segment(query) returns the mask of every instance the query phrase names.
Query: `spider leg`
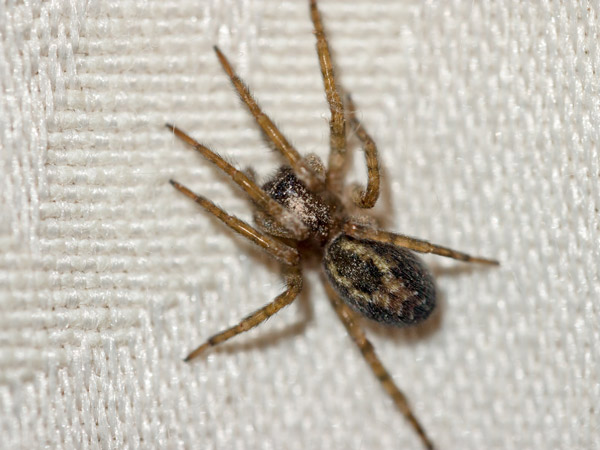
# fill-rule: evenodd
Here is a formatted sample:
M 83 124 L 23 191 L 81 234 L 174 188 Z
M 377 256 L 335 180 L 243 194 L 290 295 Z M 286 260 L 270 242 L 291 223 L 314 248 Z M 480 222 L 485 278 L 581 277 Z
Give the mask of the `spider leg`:
M 348 93 L 346 96 L 346 102 L 349 120 L 357 136 L 362 143 L 366 161 L 368 173 L 368 181 L 366 191 L 357 185 L 354 186 L 352 196 L 354 203 L 361 208 L 372 208 L 375 204 L 379 196 L 380 178 L 380 174 L 377 153 L 377 148 L 375 143 L 356 116 L 356 109 L 351 97 Z
M 250 92 L 249 88 L 237 75 L 231 66 L 228 60 L 218 47 L 214 45 L 214 49 L 222 66 L 241 98 L 248 108 L 263 131 L 275 146 L 288 161 L 297 176 L 311 189 L 316 190 L 320 190 L 323 184 L 322 180 L 312 171 L 298 152 L 289 142 L 267 115 L 263 112 Z
M 286 280 L 287 290 L 275 298 L 275 300 L 245 318 L 236 325 L 212 336 L 205 342 L 188 355 L 184 360 L 186 362 L 198 356 L 206 350 L 234 337 L 255 327 L 266 320 L 273 315 L 286 306 L 290 304 L 296 299 L 302 288 L 302 278 L 300 266 L 286 267 Z
M 430 253 L 466 262 L 477 263 L 492 265 L 499 265 L 500 263 L 496 260 L 472 256 L 468 254 L 445 247 L 433 244 L 426 241 L 407 236 L 369 228 L 361 225 L 349 223 L 344 228 L 344 232 L 350 236 L 360 239 L 366 239 L 391 244 L 421 253 Z
M 316 37 L 317 41 L 317 49 L 325 90 L 331 113 L 330 124 L 330 151 L 328 163 L 328 170 L 326 176 L 326 184 L 329 189 L 340 195 L 343 186 L 342 172 L 346 159 L 346 145 L 345 122 L 344 106 L 341 100 L 336 84 L 333 66 L 331 59 L 329 48 L 323 26 L 320 13 L 318 9 L 316 0 L 310 0 L 310 11 Z
M 404 394 L 396 385 L 376 354 L 373 346 L 366 336 L 363 330 L 357 322 L 356 314 L 344 303 L 329 284 L 325 283 L 328 296 L 336 313 L 344 325 L 348 333 L 360 350 L 364 358 L 377 378 L 381 383 L 384 389 L 393 400 L 395 404 L 414 429 L 427 449 L 434 449 L 433 444 L 428 437 L 423 427 L 413 413 Z
M 263 249 L 272 256 L 288 266 L 296 266 L 299 262 L 299 257 L 298 253 L 295 249 L 272 237 L 254 228 L 245 222 L 229 214 L 204 197 L 197 195 L 187 188 L 174 180 L 169 181 L 174 187 L 185 195 L 193 200 L 220 220 L 231 229 L 250 240 Z
M 250 197 L 258 207 L 262 209 L 275 220 L 291 232 L 299 241 L 308 235 L 308 230 L 299 218 L 290 212 L 274 200 L 243 172 L 235 168 L 221 157 L 205 146 L 201 144 L 177 127 L 166 123 L 166 127 L 172 131 L 179 138 L 191 146 L 200 153 L 207 159 L 230 176 L 234 182 L 240 186 Z

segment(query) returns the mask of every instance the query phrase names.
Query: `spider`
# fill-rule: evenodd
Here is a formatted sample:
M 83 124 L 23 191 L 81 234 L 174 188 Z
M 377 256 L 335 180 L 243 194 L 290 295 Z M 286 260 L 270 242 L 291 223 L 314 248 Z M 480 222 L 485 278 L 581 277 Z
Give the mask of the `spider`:
M 172 185 L 236 232 L 250 240 L 280 262 L 287 289 L 270 303 L 243 319 L 236 325 L 214 335 L 187 356 L 184 361 L 189 361 L 207 350 L 257 326 L 295 300 L 301 291 L 303 283 L 301 263 L 315 255 L 320 259 L 327 279 L 327 292 L 333 308 L 378 380 L 417 434 L 425 447 L 432 449 L 433 443 L 413 413 L 404 394 L 396 385 L 376 354 L 359 323 L 358 313 L 380 323 L 398 326 L 414 325 L 423 321 L 430 315 L 436 304 L 436 292 L 432 276 L 424 264 L 413 252 L 431 253 L 466 262 L 498 265 L 498 261 L 473 256 L 422 240 L 381 230 L 352 213 L 359 209 L 373 208 L 379 196 L 380 176 L 376 145 L 356 116 L 353 102 L 349 95 L 342 97 L 336 81 L 328 44 L 316 0 L 309 0 L 310 14 L 314 27 L 317 51 L 330 113 L 330 149 L 327 168 L 316 155 L 301 156 L 260 108 L 246 85 L 235 73 L 225 55 L 215 46 L 215 51 L 219 61 L 243 101 L 266 136 L 287 161 L 268 182 L 260 186 L 255 182 L 253 172 L 239 170 L 174 125 L 165 125 L 178 137 L 227 174 L 250 198 L 254 205 L 256 228 L 224 211 L 206 198 L 196 194 L 178 182 L 170 180 Z M 368 181 L 365 190 L 357 185 L 351 187 L 349 199 L 344 198 L 343 170 L 347 158 L 346 127 L 349 123 L 363 146 L 368 172 Z

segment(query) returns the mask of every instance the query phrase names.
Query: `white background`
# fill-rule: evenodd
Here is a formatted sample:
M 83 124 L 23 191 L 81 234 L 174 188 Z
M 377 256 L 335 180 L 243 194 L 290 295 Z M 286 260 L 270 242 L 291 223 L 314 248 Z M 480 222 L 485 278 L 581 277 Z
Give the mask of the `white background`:
M 211 49 L 218 43 L 265 108 L 300 151 L 328 155 L 328 115 L 307 7 L 301 0 L 99 1 L 0 3 L 0 435 L 2 448 L 388 449 L 420 447 L 416 437 L 379 386 L 329 306 L 317 273 L 309 274 L 300 300 L 264 325 L 190 365 L 180 361 L 196 344 L 274 298 L 283 288 L 277 265 L 168 186 L 172 176 L 248 221 L 252 210 L 242 194 L 200 157 L 173 138 L 162 124 L 173 121 L 241 166 L 253 165 L 264 180 L 282 160 L 269 148 L 231 88 Z M 387 228 L 503 261 L 500 269 L 487 269 L 427 256 L 437 280 L 441 306 L 430 322 L 415 330 L 395 330 L 364 323 L 377 351 L 440 449 L 600 449 L 599 279 L 600 193 L 600 91 L 599 4 L 588 2 L 322 0 L 322 11 L 342 84 L 353 94 L 365 125 L 378 142 L 384 178 L 380 202 L 373 212 Z M 349 178 L 364 181 L 366 173 L 361 153 L 356 151 Z

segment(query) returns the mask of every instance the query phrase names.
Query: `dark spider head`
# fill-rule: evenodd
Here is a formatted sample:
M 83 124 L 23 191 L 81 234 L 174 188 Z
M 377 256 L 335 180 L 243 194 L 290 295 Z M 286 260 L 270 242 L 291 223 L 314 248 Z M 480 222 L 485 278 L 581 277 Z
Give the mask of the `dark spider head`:
M 271 197 L 291 212 L 298 216 L 310 231 L 312 236 L 321 242 L 325 242 L 332 226 L 332 207 L 318 195 L 310 191 L 296 176 L 290 167 L 282 166 L 273 177 L 261 187 Z M 264 230 L 270 234 L 281 237 L 291 237 L 287 230 L 279 226 L 267 215 L 258 210 L 254 216 L 255 222 Z

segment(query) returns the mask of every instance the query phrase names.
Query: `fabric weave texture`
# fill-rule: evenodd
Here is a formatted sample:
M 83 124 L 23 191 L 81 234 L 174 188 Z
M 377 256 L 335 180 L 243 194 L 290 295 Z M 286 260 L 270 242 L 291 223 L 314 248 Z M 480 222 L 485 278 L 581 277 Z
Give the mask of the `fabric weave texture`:
M 235 186 L 165 129 L 164 122 L 173 122 L 241 167 L 252 166 L 264 181 L 283 161 L 267 144 L 231 87 L 211 48 L 217 43 L 270 115 L 303 155 L 312 151 L 327 160 L 329 112 L 323 89 L 307 2 L 298 0 L 98 1 L 0 2 L 0 448 L 363 449 L 419 448 L 420 442 L 378 384 L 328 303 L 318 271 L 308 272 L 301 299 L 263 325 L 191 364 L 181 359 L 205 339 L 273 299 L 284 287 L 276 263 L 174 191 L 167 181 L 174 177 L 242 219 L 251 220 L 251 206 Z M 424 257 L 436 276 L 441 308 L 428 323 L 415 329 L 394 329 L 363 322 L 377 352 L 440 449 L 600 449 L 600 362 L 600 150 L 600 8 L 597 2 L 321 0 L 320 4 L 342 86 L 352 93 L 363 122 L 378 144 L 383 172 L 382 196 L 373 213 L 386 228 L 464 251 L 501 260 L 501 268 L 490 269 L 430 256 Z M 348 180 L 365 182 L 364 157 L 352 138 L 353 154 Z

